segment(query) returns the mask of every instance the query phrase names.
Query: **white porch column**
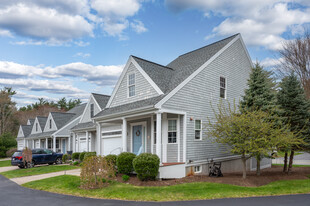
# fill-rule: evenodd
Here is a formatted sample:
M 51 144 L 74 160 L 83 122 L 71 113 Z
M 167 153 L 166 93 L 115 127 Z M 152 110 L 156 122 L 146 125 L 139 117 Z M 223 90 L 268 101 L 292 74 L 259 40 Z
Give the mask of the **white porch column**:
M 121 119 L 123 120 L 122 129 L 122 139 L 123 143 L 122 141 L 123 152 L 127 152 L 127 122 L 126 118 Z
M 154 154 L 154 120 L 153 115 L 152 113 L 151 120 L 151 153 Z
M 72 146 L 73 153 L 76 152 L 76 135 L 77 134 L 73 133 Z
M 187 116 L 185 113 L 183 116 L 183 162 L 187 163 L 186 162 L 186 145 L 187 129 Z
M 57 137 L 53 136 L 53 151 L 56 152 L 56 138 Z
M 92 148 L 92 132 L 90 132 L 90 136 L 89 147 L 91 149 L 88 149 L 92 152 L 93 151 Z
M 68 142 L 67 151 L 71 151 L 71 139 L 72 133 L 70 133 L 68 140 Z
M 46 140 L 45 147 L 47 150 L 48 148 L 48 138 L 46 138 L 45 142 Z
M 96 151 L 97 155 L 101 155 L 102 154 L 101 151 L 101 127 L 100 123 L 97 122 L 96 127 Z
M 86 133 L 86 140 L 87 148 L 87 152 L 89 152 L 89 134 L 87 130 Z
M 39 143 L 39 148 L 41 148 L 41 139 L 38 139 Z
M 32 143 L 32 149 L 36 148 L 35 147 L 35 140 L 33 138 Z
M 161 113 L 159 112 L 157 113 L 156 114 L 156 153 L 160 160 L 160 165 L 162 162 L 162 155 L 161 157 L 162 151 L 162 137 L 161 139 L 162 134 L 161 127 L 162 124 L 161 120 L 162 122 Z
M 162 131 L 161 135 L 162 153 L 162 162 L 167 162 L 167 158 L 168 154 L 167 156 L 168 151 L 167 153 L 168 141 L 168 124 L 167 113 L 163 113 L 162 116 L 162 124 L 161 131 Z
M 178 160 L 176 161 L 180 162 L 180 144 L 181 146 L 180 137 L 180 131 L 181 133 L 180 128 L 180 115 L 178 115 L 177 124 L 177 138 L 178 152 L 177 150 L 178 156 Z
M 23 148 L 27 147 L 26 143 L 26 139 L 24 137 L 24 147 Z

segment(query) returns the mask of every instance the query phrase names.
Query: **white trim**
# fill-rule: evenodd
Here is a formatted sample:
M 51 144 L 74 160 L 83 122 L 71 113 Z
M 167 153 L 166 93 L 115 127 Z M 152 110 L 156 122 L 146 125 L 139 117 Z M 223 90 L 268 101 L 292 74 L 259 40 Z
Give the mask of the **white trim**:
M 181 133 L 180 129 L 181 131 L 180 126 L 180 115 L 178 115 L 177 124 L 177 130 L 180 132 L 177 132 L 177 141 L 178 145 L 177 154 L 177 161 L 180 162 L 180 133 Z
M 54 130 L 58 130 L 57 126 L 54 119 L 53 118 L 52 114 L 50 113 L 52 112 L 50 112 L 45 125 L 43 131 L 44 132 L 46 132 L 55 131 L 51 129 L 53 128 L 50 129 L 49 122 L 49 120 L 53 119 L 52 120 L 53 124 L 54 124 L 56 129 Z
M 96 98 L 93 96 L 93 93 L 91 93 L 91 95 L 93 97 L 95 103 L 95 102 L 100 111 L 104 110 L 100 107 L 99 103 L 96 101 Z M 94 117 L 96 115 L 94 111 Z M 100 95 L 100 94 L 99 94 Z M 86 107 L 85 108 L 86 108 Z M 94 110 L 95 111 L 95 110 Z
M 161 90 L 149 76 L 140 66 L 134 59 L 135 58 L 132 58 L 132 62 L 139 71 L 143 76 L 151 85 L 156 91 L 159 95 L 165 94 L 161 91 Z
M 252 67 L 254 67 L 254 65 L 249 54 L 244 42 L 242 37 L 240 34 L 238 35 L 242 45 L 246 53 L 248 59 Z
M 122 128 L 121 132 L 122 131 L 121 135 L 122 139 L 122 150 L 123 152 L 127 152 L 127 137 L 128 139 L 127 132 L 127 120 L 128 119 L 124 118 L 122 120 Z
M 200 165 L 195 165 L 194 168 L 194 173 L 197 174 L 201 173 L 202 171 L 202 166 Z M 195 171 L 196 169 L 197 166 L 199 169 L 198 171 Z
M 180 84 L 175 88 L 166 96 L 155 105 L 155 108 L 161 108 L 163 104 L 167 101 L 175 94 L 181 89 L 204 69 L 219 56 L 228 48 L 239 39 L 240 39 L 240 34 L 239 34 L 227 44 L 219 51 L 214 55 L 207 61 L 201 66 L 193 73 L 188 77 Z
M 136 72 L 129 72 L 131 73 L 127 73 L 127 98 L 132 98 L 136 96 L 136 75 L 137 77 Z M 132 75 L 134 74 L 134 84 L 129 85 L 129 76 Z M 134 91 L 135 89 L 134 94 L 135 95 L 129 96 L 129 91 L 130 93 L 129 88 L 129 87 L 133 86 L 134 86 Z
M 219 98 L 226 100 L 227 98 L 227 90 L 228 86 L 227 81 L 227 77 L 224 75 L 220 75 L 219 77 L 219 81 L 220 85 L 219 87 L 220 91 L 222 87 L 221 86 L 221 78 L 224 78 L 225 82 L 225 85 L 224 90 L 225 88 L 224 98 L 222 98 L 220 92 L 219 93 Z
M 130 152 L 134 153 L 133 152 L 133 134 L 132 136 L 133 130 L 133 126 L 136 126 L 141 125 L 142 127 L 142 137 L 141 135 L 142 142 L 142 146 L 144 146 L 143 150 L 145 151 L 146 148 L 144 147 L 148 146 L 143 142 L 145 141 L 145 137 L 147 134 L 147 122 L 145 121 L 141 122 L 130 123 L 130 137 L 131 139 Z
M 154 147 L 153 149 L 154 145 L 154 118 L 152 114 L 151 116 L 151 154 L 154 154 Z
M 162 149 L 162 160 L 163 162 L 167 162 L 167 155 L 168 151 L 167 153 L 168 145 L 167 147 L 168 143 L 168 124 L 167 113 L 163 113 L 162 116 L 162 122 L 161 120 L 162 128 L 162 132 L 161 130 L 162 136 L 161 134 L 162 139 L 161 143 Z
M 183 115 L 187 113 L 186 112 L 172 109 L 168 109 L 162 108 L 161 107 L 160 112 L 164 113 L 179 114 Z
M 183 162 L 186 162 L 186 151 L 187 153 L 186 149 L 187 145 L 186 144 L 187 140 L 186 136 L 187 138 L 187 114 L 184 114 L 183 117 Z
M 167 132 L 166 130 L 167 134 L 167 144 L 178 144 L 179 143 L 178 140 L 178 133 L 180 132 L 178 126 L 178 118 L 167 118 Z M 168 140 L 169 124 L 169 120 L 176 120 L 176 134 L 177 132 L 176 137 L 176 142 L 174 143 L 169 143 Z

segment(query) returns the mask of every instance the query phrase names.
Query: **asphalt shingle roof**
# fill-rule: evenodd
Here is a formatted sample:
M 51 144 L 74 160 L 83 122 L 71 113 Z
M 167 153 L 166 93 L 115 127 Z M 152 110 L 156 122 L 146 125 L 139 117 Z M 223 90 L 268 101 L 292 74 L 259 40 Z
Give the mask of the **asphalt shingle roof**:
M 73 130 L 79 130 L 89 128 L 94 128 L 96 127 L 95 122 L 94 124 L 91 120 L 90 122 L 80 123 L 70 129 Z
M 51 112 L 51 114 L 57 127 L 57 129 L 59 129 L 63 127 L 67 122 L 69 122 L 70 119 L 73 119 L 71 118 L 77 115 L 73 113 L 65 113 L 55 112 Z
M 37 116 L 38 121 L 40 126 L 42 130 L 44 129 L 47 119 L 47 117 L 45 117 Z
M 28 119 L 30 123 L 30 125 L 33 125 L 35 119 Z
M 29 136 L 31 132 L 32 129 L 32 125 L 21 125 L 22 130 L 25 138 Z
M 101 94 L 92 93 L 93 96 L 99 105 L 101 109 L 104 109 L 106 106 L 108 102 L 110 97 L 109 95 L 105 95 Z

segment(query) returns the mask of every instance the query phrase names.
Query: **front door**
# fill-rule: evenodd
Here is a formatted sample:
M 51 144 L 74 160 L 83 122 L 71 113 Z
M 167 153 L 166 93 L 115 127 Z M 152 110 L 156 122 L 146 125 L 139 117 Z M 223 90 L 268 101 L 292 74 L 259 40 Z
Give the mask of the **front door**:
M 62 139 L 62 151 L 64 155 L 66 152 L 66 140 L 64 139 Z
M 132 133 L 133 141 L 133 153 L 137 155 L 141 153 L 142 153 L 142 125 L 137 125 L 132 127 L 133 129 L 132 128 L 133 135 Z

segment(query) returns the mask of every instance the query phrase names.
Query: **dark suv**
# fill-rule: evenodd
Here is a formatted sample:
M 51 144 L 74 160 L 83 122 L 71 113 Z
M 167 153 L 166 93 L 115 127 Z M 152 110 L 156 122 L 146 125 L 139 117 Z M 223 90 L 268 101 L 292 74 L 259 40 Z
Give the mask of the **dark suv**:
M 56 153 L 50 150 L 46 149 L 32 149 L 32 164 L 28 165 L 25 166 L 29 167 L 33 167 L 35 165 L 43 164 L 47 164 L 51 165 L 55 163 L 56 164 L 62 164 L 62 158 L 63 154 L 61 153 Z M 22 156 L 22 151 L 16 151 L 12 156 L 11 161 L 11 165 L 13 166 L 17 166 L 21 168 L 23 168 L 25 167 Z

